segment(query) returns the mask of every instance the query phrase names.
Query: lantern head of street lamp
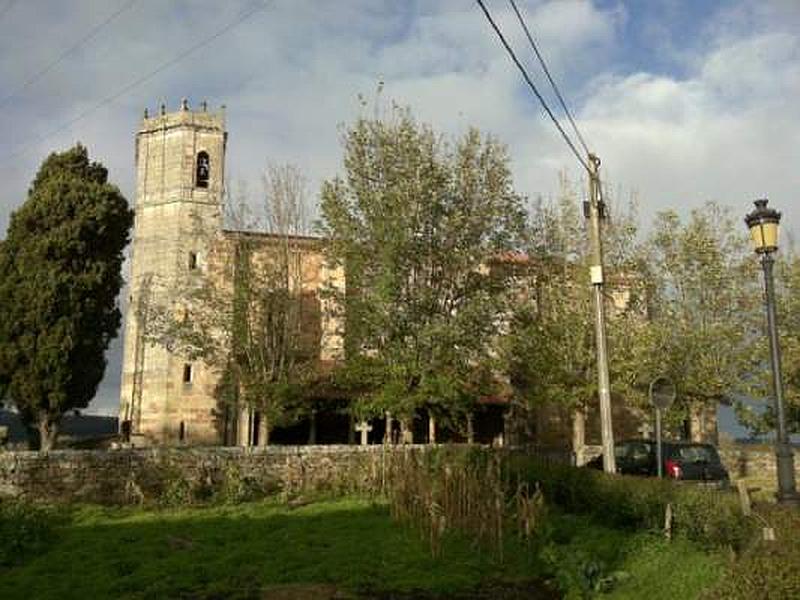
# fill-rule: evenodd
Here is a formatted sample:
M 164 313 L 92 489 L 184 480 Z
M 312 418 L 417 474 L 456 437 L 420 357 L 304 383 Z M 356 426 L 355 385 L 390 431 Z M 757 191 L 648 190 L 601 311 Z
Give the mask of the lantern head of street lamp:
M 756 253 L 761 254 L 770 253 L 776 251 L 778 247 L 778 236 L 781 213 L 771 208 L 767 208 L 768 199 L 759 199 L 754 202 L 756 208 L 745 217 L 745 222 L 750 232 L 752 242 Z

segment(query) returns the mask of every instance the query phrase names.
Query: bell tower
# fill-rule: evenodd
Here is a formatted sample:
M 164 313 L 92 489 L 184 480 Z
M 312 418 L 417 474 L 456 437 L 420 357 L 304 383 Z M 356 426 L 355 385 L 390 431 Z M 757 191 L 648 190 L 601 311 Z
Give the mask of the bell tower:
M 205 269 L 211 241 L 221 231 L 226 139 L 224 106 L 218 111 L 209 111 L 205 102 L 195 111 L 184 98 L 178 111 L 167 113 L 163 103 L 158 114 L 150 117 L 146 109 L 136 137 L 136 203 L 125 332 L 119 419 L 121 432 L 141 444 L 219 443 L 215 420 L 215 404 L 213 398 L 213 379 L 200 363 L 193 363 L 165 348 L 147 343 L 145 333 L 154 306 L 168 306 L 173 299 L 178 285 L 192 271 Z

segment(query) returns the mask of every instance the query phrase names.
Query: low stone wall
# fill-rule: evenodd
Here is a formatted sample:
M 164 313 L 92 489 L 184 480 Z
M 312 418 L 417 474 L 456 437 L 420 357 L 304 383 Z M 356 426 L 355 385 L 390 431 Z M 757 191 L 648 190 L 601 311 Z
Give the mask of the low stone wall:
M 0 497 L 15 497 L 57 502 L 89 502 L 105 504 L 121 504 L 160 500 L 171 493 L 189 490 L 196 497 L 209 497 L 228 486 L 245 486 L 259 494 L 331 491 L 374 491 L 380 489 L 392 459 L 397 453 L 430 450 L 430 446 L 345 446 L 271 446 L 264 448 L 215 447 L 99 450 L 64 450 L 45 453 L 24 451 L 0 453 Z M 770 448 L 736 445 L 720 449 L 720 455 L 732 477 L 775 478 L 775 454 Z M 539 456 L 555 462 L 568 462 L 568 457 L 559 456 Z M 589 458 L 599 451 L 599 447 L 587 446 L 586 453 Z M 540 455 L 541 451 L 517 449 L 529 454 Z M 795 464 L 800 481 L 800 461 L 796 460 Z
M 211 495 L 226 485 L 246 485 L 262 493 L 317 491 L 334 490 L 338 491 L 374 489 L 384 478 L 388 455 L 392 452 L 381 446 L 368 446 L 305 446 L 253 448 L 205 447 L 102 450 L 65 450 L 46 453 L 30 452 L 0 452 L 0 497 L 15 497 L 57 502 L 89 502 L 107 504 L 117 504 L 156 500 L 173 491 L 180 491 L 182 485 L 197 495 Z M 414 450 L 413 446 L 405 446 L 405 451 Z
M 776 458 L 774 448 L 762 445 L 733 444 L 718 448 L 721 460 L 733 479 L 746 478 L 759 478 L 774 479 L 776 475 Z M 585 462 L 587 462 L 596 456 L 602 454 L 602 446 L 585 446 L 584 454 Z M 800 457 L 795 451 L 795 469 L 798 481 L 800 481 Z
M 776 456 L 774 448 L 762 446 L 749 446 L 745 444 L 737 444 L 737 445 L 720 448 L 719 453 L 722 461 L 728 470 L 732 478 L 765 478 L 774 480 L 776 476 Z M 795 450 L 795 469 L 796 477 L 800 482 L 800 457 Z

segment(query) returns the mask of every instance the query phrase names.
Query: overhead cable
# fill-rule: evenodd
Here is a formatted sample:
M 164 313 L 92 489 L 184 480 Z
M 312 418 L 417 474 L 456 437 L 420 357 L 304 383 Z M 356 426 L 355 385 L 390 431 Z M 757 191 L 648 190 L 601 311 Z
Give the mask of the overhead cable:
M 580 132 L 564 99 L 550 72 L 542 55 L 540 52 L 524 19 L 517 7 L 515 0 L 509 0 L 510 3 L 526 35 L 528 40 L 538 59 L 543 70 L 555 93 L 574 131 L 587 155 L 591 153 L 588 146 Z
M 265 2 L 260 2 L 253 8 L 241 14 L 235 19 L 214 33 L 186 49 L 171 59 L 163 63 L 153 70 L 123 87 L 113 94 L 104 98 L 80 113 L 56 129 L 29 141 L 23 144 L 20 149 L 5 156 L 3 162 L 24 153 L 29 146 L 43 141 L 67 129 L 96 110 L 112 102 L 190 55 L 223 35 L 243 22 L 265 7 Z
M 476 0 L 478 4 L 512 60 L 519 70 L 527 84 L 539 101 L 545 111 L 579 162 L 588 173 L 592 172 L 586 160 L 581 155 L 551 110 L 531 79 L 529 75 L 506 40 L 503 34 L 489 12 L 482 0 Z
M 88 33 L 53 60 L 44 67 L 28 78 L 24 83 L 11 93 L 7 95 L 0 101 L 0 105 L 4 104 L 9 100 L 17 96 L 26 89 L 38 81 L 71 54 L 83 45 L 95 37 L 102 29 L 135 4 L 139 0 L 129 0 L 100 23 L 91 29 Z

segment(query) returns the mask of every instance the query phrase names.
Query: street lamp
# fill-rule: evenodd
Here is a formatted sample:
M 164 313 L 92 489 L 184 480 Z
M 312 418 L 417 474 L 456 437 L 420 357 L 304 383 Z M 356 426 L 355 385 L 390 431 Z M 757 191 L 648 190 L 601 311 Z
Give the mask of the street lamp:
M 780 212 L 767 207 L 768 199 L 759 199 L 754 202 L 756 208 L 744 219 L 749 229 L 755 251 L 761 258 L 761 262 L 764 273 L 765 299 L 770 350 L 775 408 L 777 420 L 776 451 L 778 486 L 777 498 L 779 503 L 798 504 L 800 500 L 796 490 L 793 452 L 788 440 L 784 409 L 780 350 L 777 331 L 773 274 L 774 259 L 772 255 L 778 248 L 778 239 Z

